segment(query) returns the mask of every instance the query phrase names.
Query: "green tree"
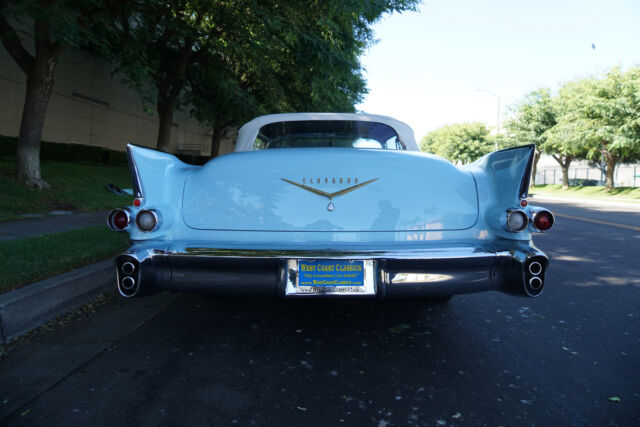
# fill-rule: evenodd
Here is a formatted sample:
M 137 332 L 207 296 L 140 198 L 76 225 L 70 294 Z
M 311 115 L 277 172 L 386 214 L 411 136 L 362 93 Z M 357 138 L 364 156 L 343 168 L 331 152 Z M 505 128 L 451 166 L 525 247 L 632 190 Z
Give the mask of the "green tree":
M 252 15 L 239 13 L 246 2 L 239 0 L 236 8 L 231 2 L 178 0 L 165 2 L 157 0 L 122 2 L 118 0 L 111 0 L 113 25 L 102 35 L 109 41 L 110 50 L 102 53 L 115 59 L 118 73 L 124 77 L 125 81 L 140 94 L 146 103 L 155 104 L 159 122 L 157 141 L 157 149 L 169 151 L 174 112 L 181 107 L 186 86 L 186 71 L 202 57 L 220 48 L 220 56 L 232 48 L 224 44 L 225 33 L 236 29 L 230 24 L 237 19 L 240 28 L 246 19 L 251 19 Z
M 455 163 L 460 163 L 464 164 L 472 162 L 486 154 L 490 153 L 494 147 L 494 141 L 489 134 L 489 130 L 485 124 L 480 122 L 467 123 L 447 125 L 429 133 L 422 138 L 420 145 L 420 149 L 425 152 L 435 154 L 448 159 Z
M 561 88 L 558 99 L 559 111 L 558 123 L 550 132 L 550 139 L 562 146 L 571 146 L 570 151 L 577 152 L 591 160 L 597 160 L 602 156 L 606 163 L 606 187 L 610 192 L 614 187 L 614 174 L 616 165 L 620 162 L 632 161 L 640 158 L 640 68 L 633 68 L 624 73 L 618 68 L 614 68 L 601 79 L 589 78 L 568 83 Z
M 212 131 L 211 146 L 211 157 L 216 157 L 219 153 L 222 134 L 230 127 L 237 126 L 251 118 L 274 110 L 267 107 L 269 99 L 277 103 L 281 96 L 276 90 L 263 90 L 274 88 L 270 85 L 259 85 L 255 83 L 263 81 L 259 78 L 247 78 L 249 72 L 235 73 L 228 66 L 213 58 L 207 60 L 193 66 L 188 73 L 188 77 L 190 90 L 186 93 L 186 101 L 191 107 L 191 115 L 201 123 L 210 126 Z
M 585 147 L 581 138 L 579 130 L 575 123 L 559 123 L 546 132 L 547 139 L 544 145 L 544 152 L 550 154 L 556 161 L 560 165 L 562 173 L 562 188 L 569 188 L 569 167 L 573 160 L 584 158 L 586 154 Z M 562 105 L 563 99 L 561 95 L 555 103 L 562 104 L 557 107 L 561 115 L 563 110 L 569 106 Z
M 100 22 L 99 18 L 104 9 L 102 3 L 96 0 L 49 0 L 35 1 L 5 0 L 0 3 L 0 38 L 5 48 L 26 76 L 26 93 L 19 133 L 16 156 L 16 170 L 18 178 L 24 184 L 41 189 L 48 189 L 49 185 L 42 179 L 39 155 L 42 132 L 48 104 L 54 83 L 54 75 L 61 53 L 69 46 L 82 47 L 89 43 L 100 44 L 92 32 Z
M 548 137 L 547 133 L 557 122 L 550 89 L 542 88 L 531 92 L 525 96 L 523 100 L 512 108 L 514 115 L 504 123 L 507 134 L 506 143 L 500 144 L 504 146 L 530 144 L 533 143 L 536 147 L 532 171 L 532 182 L 534 186 L 537 169 L 537 165 L 541 154 L 546 153 L 545 146 Z
M 118 59 L 118 69 L 147 102 L 155 102 L 159 120 L 157 148 L 168 152 L 174 110 L 193 100 L 195 115 L 215 127 L 238 119 L 229 113 L 246 111 L 246 100 L 255 107 L 269 107 L 268 111 L 279 110 L 351 110 L 366 91 L 358 57 L 373 37 L 370 26 L 385 12 L 402 11 L 415 7 L 416 0 L 347 1 L 333 0 L 314 2 L 295 0 L 291 2 L 243 0 L 230 1 L 190 0 L 127 2 L 110 1 L 123 4 L 118 13 L 113 15 L 115 32 L 109 34 L 112 47 L 111 54 Z M 251 92 L 264 92 L 266 86 L 275 97 L 263 106 Z M 216 64 L 211 72 L 189 72 L 199 64 Z M 239 96 L 241 106 L 227 104 L 240 91 L 247 92 Z M 208 102 L 222 108 L 230 107 L 228 112 L 206 105 Z M 201 81 L 203 79 L 221 80 L 214 83 Z

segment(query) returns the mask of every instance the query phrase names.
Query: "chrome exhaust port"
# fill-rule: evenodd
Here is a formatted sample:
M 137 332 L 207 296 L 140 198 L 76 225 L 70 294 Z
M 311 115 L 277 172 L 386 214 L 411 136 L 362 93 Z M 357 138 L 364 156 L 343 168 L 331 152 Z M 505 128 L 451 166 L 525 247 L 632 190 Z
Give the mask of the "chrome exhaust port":
M 529 281 L 529 283 L 530 287 L 534 290 L 538 290 L 542 288 L 543 283 L 541 279 L 538 277 L 532 277 Z
M 528 268 L 530 273 L 537 276 L 538 275 L 542 272 L 543 267 L 541 266 L 543 265 L 536 261 L 530 263 Z
M 131 275 L 135 270 L 135 267 L 133 263 L 129 262 L 126 262 L 122 264 L 121 269 L 123 273 L 127 275 Z
M 125 277 L 121 280 L 122 288 L 126 290 L 130 290 L 134 288 L 135 286 L 135 279 L 129 276 Z

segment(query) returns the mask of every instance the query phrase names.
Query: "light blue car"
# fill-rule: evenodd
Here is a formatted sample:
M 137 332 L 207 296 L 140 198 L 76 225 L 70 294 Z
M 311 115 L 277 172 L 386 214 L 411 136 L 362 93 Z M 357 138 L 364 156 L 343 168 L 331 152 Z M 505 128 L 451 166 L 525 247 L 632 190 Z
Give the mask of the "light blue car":
M 265 295 L 289 297 L 318 297 L 329 296 L 389 298 L 406 297 L 445 301 L 455 294 L 495 290 L 517 295 L 536 297 L 542 291 L 549 258 L 532 244 L 531 233 L 551 229 L 555 220 L 550 211 L 528 205 L 527 199 L 534 149 L 533 144 L 496 151 L 471 164 L 458 167 L 439 157 L 419 152 L 412 130 L 405 124 L 386 116 L 334 113 L 301 113 L 261 116 L 240 128 L 234 153 L 220 156 L 201 166 L 187 165 L 172 155 L 132 145 L 127 146 L 135 195 L 134 206 L 112 211 L 107 218 L 110 229 L 129 232 L 134 245 L 116 259 L 118 293 L 128 298 L 160 290 L 237 295 Z

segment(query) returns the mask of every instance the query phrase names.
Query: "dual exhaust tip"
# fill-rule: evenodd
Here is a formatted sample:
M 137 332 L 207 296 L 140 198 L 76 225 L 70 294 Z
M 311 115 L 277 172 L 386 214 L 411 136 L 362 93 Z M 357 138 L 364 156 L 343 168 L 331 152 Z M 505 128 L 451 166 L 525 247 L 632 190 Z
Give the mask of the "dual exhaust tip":
M 132 297 L 138 294 L 139 290 L 139 285 L 138 262 L 132 258 L 128 257 L 117 259 L 116 263 L 118 284 L 118 290 L 121 295 L 128 298 Z
M 529 296 L 533 297 L 538 296 L 542 292 L 544 283 L 543 280 L 544 266 L 545 262 L 541 260 L 533 258 L 535 259 L 529 261 L 525 268 L 525 293 Z

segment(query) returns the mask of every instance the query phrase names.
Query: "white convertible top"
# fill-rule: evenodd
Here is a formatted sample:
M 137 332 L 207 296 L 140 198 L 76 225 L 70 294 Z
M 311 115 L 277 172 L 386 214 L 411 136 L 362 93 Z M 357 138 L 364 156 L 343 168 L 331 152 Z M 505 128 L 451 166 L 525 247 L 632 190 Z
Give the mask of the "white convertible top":
M 313 120 L 362 121 L 382 123 L 389 126 L 395 130 L 401 141 L 405 144 L 407 151 L 420 151 L 415 139 L 413 130 L 407 124 L 387 116 L 367 114 L 347 113 L 286 113 L 284 114 L 274 114 L 261 116 L 254 119 L 242 126 L 239 130 L 235 148 L 235 152 L 248 151 L 252 151 L 254 147 L 254 142 L 261 127 L 271 123 L 287 121 L 306 121 Z

